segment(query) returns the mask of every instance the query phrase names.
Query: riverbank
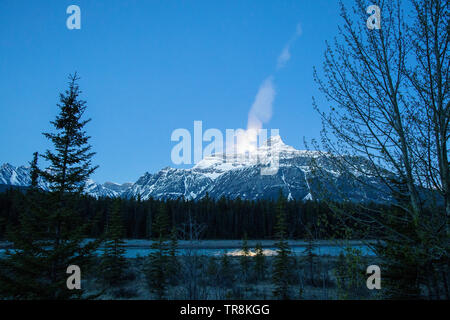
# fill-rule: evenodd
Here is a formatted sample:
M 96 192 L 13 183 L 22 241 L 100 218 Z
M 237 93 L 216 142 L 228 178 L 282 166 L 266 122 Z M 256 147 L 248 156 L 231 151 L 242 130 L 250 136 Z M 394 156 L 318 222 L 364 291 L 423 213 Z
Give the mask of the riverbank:
M 199 240 L 195 241 L 179 240 L 178 245 L 180 249 L 239 249 L 242 245 L 242 240 Z M 367 246 L 375 243 L 377 240 L 316 240 L 312 243 L 316 246 L 325 247 L 330 246 Z M 151 246 L 152 242 L 151 240 L 141 239 L 125 239 L 125 247 L 130 249 L 147 248 Z M 248 248 L 254 248 L 258 242 L 264 248 L 273 248 L 278 240 L 248 240 Z M 309 243 L 304 240 L 287 240 L 289 247 L 306 247 Z M 0 241 L 0 249 L 12 248 L 12 243 L 5 241 Z
M 252 257 L 249 262 L 249 268 L 247 273 L 243 272 L 240 257 L 230 256 L 225 268 L 223 257 L 205 256 L 181 256 L 178 260 L 180 264 L 180 272 L 170 280 L 165 295 L 165 299 L 184 300 L 198 299 L 203 300 L 226 300 L 230 299 L 239 300 L 261 300 L 274 299 L 273 269 L 274 257 L 269 256 L 265 258 L 262 276 L 257 276 L 255 272 L 255 261 Z M 324 300 L 347 299 L 377 299 L 377 292 L 367 289 L 365 271 L 368 265 L 379 264 L 377 257 L 361 257 L 358 274 L 348 273 L 346 266 L 338 257 L 328 256 L 316 256 L 311 260 L 302 257 L 292 256 L 290 261 L 289 290 L 289 298 L 294 300 L 301 299 Z M 84 280 L 82 285 L 90 295 L 104 290 L 103 294 L 97 299 L 106 300 L 136 300 L 159 299 L 150 288 L 146 272 L 149 260 L 145 257 L 127 258 L 127 266 L 124 279 L 120 284 L 113 285 L 105 284 L 98 277 L 99 271 Z M 352 285 L 346 280 L 351 278 L 355 280 Z

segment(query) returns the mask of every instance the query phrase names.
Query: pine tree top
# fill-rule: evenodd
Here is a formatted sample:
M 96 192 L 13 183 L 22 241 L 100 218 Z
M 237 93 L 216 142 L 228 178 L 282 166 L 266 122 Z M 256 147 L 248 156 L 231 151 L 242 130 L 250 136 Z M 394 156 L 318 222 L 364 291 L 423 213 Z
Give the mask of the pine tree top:
M 84 129 L 85 126 L 91 119 L 82 120 L 86 107 L 86 101 L 79 99 L 81 92 L 77 83 L 80 78 L 75 74 L 69 76 L 69 88 L 65 92 L 60 94 L 59 113 L 54 121 L 50 121 L 56 131 L 42 134 L 53 143 L 54 150 L 47 150 L 43 156 L 43 158 L 49 161 L 50 165 L 46 170 L 41 172 L 43 177 L 51 184 L 52 190 L 60 193 L 73 192 L 81 192 L 87 179 L 97 168 L 97 166 L 92 166 L 91 160 L 95 153 L 91 151 L 91 146 L 88 142 L 90 138 Z

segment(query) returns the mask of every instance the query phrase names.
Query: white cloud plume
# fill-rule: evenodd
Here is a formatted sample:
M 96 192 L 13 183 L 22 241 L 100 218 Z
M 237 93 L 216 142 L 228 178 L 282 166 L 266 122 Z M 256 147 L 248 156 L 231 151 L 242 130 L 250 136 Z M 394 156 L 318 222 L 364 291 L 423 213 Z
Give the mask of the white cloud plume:
M 262 84 L 259 89 L 248 115 L 248 129 L 262 129 L 262 124 L 267 122 L 271 119 L 272 115 L 272 108 L 276 93 L 273 83 L 273 77 L 269 76 Z
M 262 84 L 259 89 L 252 106 L 249 112 L 247 129 L 261 129 L 263 124 L 267 122 L 271 119 L 272 115 L 273 104 L 276 93 L 273 82 L 273 76 L 269 76 Z M 302 29 L 300 23 L 296 27 L 296 31 L 289 41 L 283 49 L 277 60 L 277 70 L 282 69 L 291 57 L 290 49 L 293 44 L 302 33 Z
M 276 94 L 273 81 L 273 74 L 263 81 L 256 95 L 248 115 L 247 129 L 239 135 L 238 150 L 243 151 L 251 151 L 255 149 L 257 131 L 262 128 L 264 123 L 266 123 L 271 119 L 273 111 L 273 105 Z M 298 24 L 295 33 L 283 49 L 280 55 L 278 56 L 276 69 L 277 71 L 284 67 L 291 57 L 290 49 L 293 44 L 302 33 L 302 30 L 300 24 Z
M 282 52 L 279 56 L 277 62 L 277 69 L 279 69 L 283 68 L 288 61 L 289 61 L 291 56 L 290 51 L 290 46 L 288 45 L 286 46 L 285 46 Z
M 298 24 L 296 28 L 296 32 L 290 40 L 283 49 L 277 60 L 277 70 L 283 68 L 290 59 L 291 58 L 290 49 L 293 44 L 302 33 L 302 29 L 300 24 Z

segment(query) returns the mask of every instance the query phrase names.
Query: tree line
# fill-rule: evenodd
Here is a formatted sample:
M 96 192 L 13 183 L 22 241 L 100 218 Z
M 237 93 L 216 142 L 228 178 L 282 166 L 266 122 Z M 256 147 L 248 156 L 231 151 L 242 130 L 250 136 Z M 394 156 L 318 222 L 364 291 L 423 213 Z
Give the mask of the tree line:
M 85 223 L 89 224 L 85 236 L 93 238 L 100 237 L 105 231 L 115 207 L 124 229 L 124 238 L 151 239 L 157 237 L 157 231 L 153 227 L 159 209 L 166 210 L 168 214 L 168 223 L 170 229 L 174 227 L 179 231 L 181 238 L 187 239 L 188 226 L 191 220 L 202 226 L 201 239 L 242 239 L 246 234 L 249 239 L 276 239 L 276 200 L 257 200 L 253 201 L 237 199 L 229 199 L 223 198 L 216 200 L 207 196 L 197 201 L 180 199 L 172 200 L 164 200 L 150 199 L 146 200 L 132 199 L 97 198 L 81 195 L 73 200 L 74 205 Z M 286 202 L 286 219 L 287 223 L 286 238 L 291 239 L 304 239 L 309 237 L 312 231 L 315 239 L 352 238 L 349 228 L 343 229 L 338 218 L 329 207 L 327 203 L 316 201 L 305 201 L 293 200 Z M 0 238 L 5 238 L 8 225 L 18 225 L 20 213 L 30 204 L 27 200 L 29 193 L 18 190 L 10 189 L 0 194 Z M 389 206 L 377 204 L 367 204 L 367 208 L 363 209 L 351 203 L 335 203 L 348 212 L 360 210 L 362 215 L 368 214 L 372 210 Z M 43 192 L 39 196 L 44 199 L 50 195 Z M 361 228 L 358 223 L 354 223 L 352 228 Z M 366 235 L 376 237 L 374 232 Z

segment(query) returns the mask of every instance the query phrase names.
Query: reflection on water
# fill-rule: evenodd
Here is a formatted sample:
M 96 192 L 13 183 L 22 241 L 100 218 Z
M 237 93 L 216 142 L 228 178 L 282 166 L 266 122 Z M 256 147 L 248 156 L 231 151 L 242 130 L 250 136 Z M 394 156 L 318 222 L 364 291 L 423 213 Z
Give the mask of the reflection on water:
M 194 249 L 178 249 L 178 255 L 193 255 L 214 256 L 218 256 L 225 254 L 232 256 L 238 256 L 242 255 L 242 250 L 238 249 L 210 248 L 198 248 Z M 319 256 L 338 256 L 346 248 L 343 246 L 337 246 L 325 245 L 323 246 L 317 246 L 313 248 L 313 253 Z M 147 248 L 134 248 L 126 248 L 125 257 L 130 258 L 143 257 L 148 255 L 155 249 Z M 361 246 L 351 246 L 355 249 L 359 249 L 364 256 L 375 256 L 375 253 L 367 246 L 359 245 Z M 290 248 L 293 254 L 298 256 L 305 255 L 306 247 L 296 246 Z M 263 248 L 264 255 L 269 256 L 276 255 L 276 247 Z M 5 249 L 0 249 L 0 255 L 4 255 Z M 255 252 L 252 250 L 250 250 L 250 255 L 254 256 Z M 97 252 L 102 253 L 101 249 Z
M 194 254 L 208 256 L 219 256 L 223 254 L 227 254 L 233 256 L 238 256 L 242 255 L 242 250 L 238 249 L 208 248 L 209 249 L 200 248 L 198 249 L 178 249 L 178 255 L 192 255 Z M 338 256 L 342 251 L 343 253 L 345 247 L 341 246 L 318 246 L 313 249 L 313 253 L 320 256 Z M 126 251 L 126 257 L 131 258 L 148 255 L 153 249 L 137 248 L 128 248 Z M 354 249 L 359 249 L 364 256 L 375 256 L 374 252 L 366 246 L 353 246 Z M 305 247 L 290 247 L 293 254 L 298 256 L 305 255 Z M 263 248 L 263 254 L 269 256 L 276 255 L 276 249 L 274 246 L 269 248 Z M 250 255 L 254 255 L 256 253 L 252 250 L 250 250 Z

